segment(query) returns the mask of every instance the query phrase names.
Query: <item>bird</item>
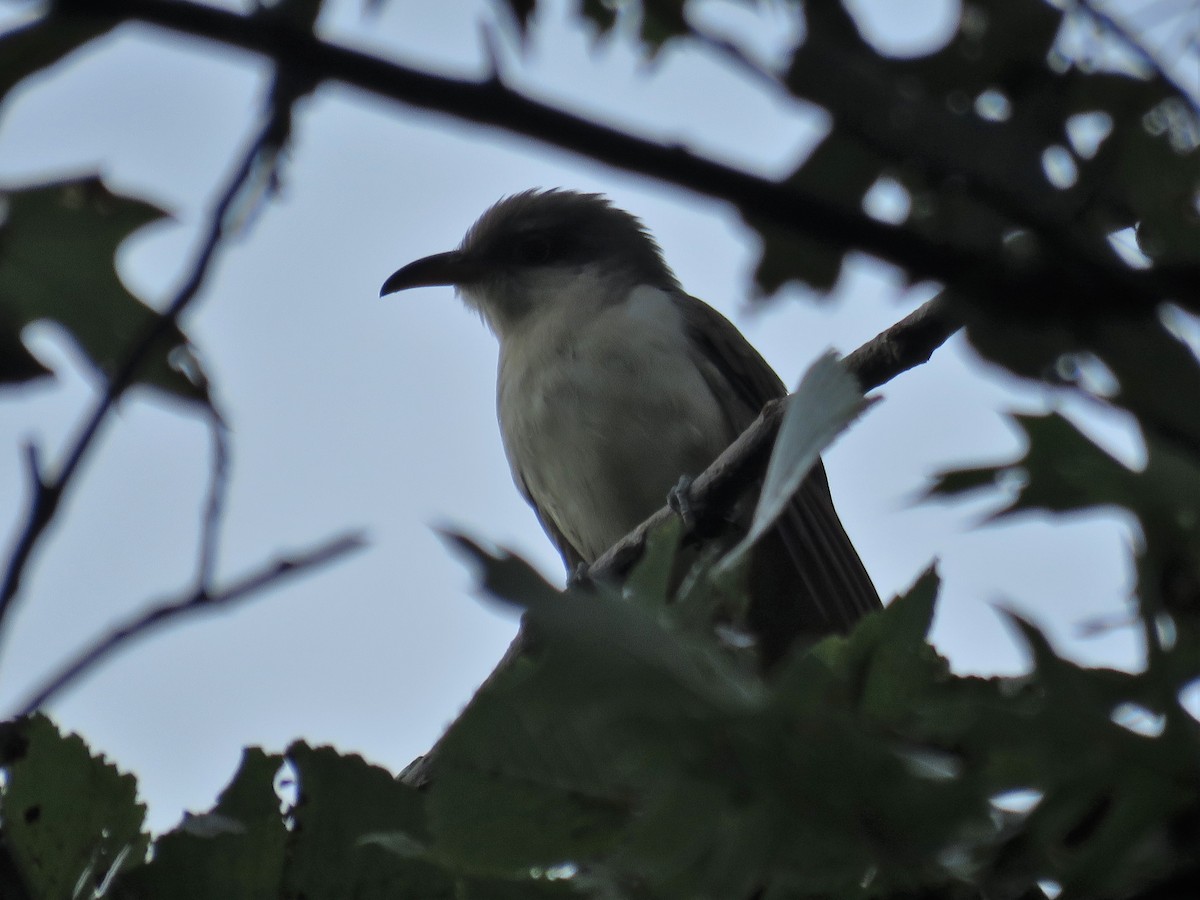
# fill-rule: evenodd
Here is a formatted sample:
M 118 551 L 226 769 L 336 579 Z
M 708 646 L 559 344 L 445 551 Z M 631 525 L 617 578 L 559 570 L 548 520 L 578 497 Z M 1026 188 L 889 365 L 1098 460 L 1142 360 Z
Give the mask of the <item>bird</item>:
M 379 296 L 421 287 L 450 286 L 498 338 L 497 412 L 503 444 L 514 482 L 557 548 L 569 573 L 587 566 L 658 509 L 681 483 L 699 474 L 752 423 L 766 403 L 788 393 L 778 375 L 730 321 L 706 303 L 685 292 L 644 223 L 599 194 L 555 188 L 529 190 L 502 198 L 478 217 L 456 249 L 417 259 L 387 277 Z M 881 606 L 879 596 L 834 507 L 823 465 L 818 462 L 777 524 L 752 551 L 749 580 L 751 599 L 745 622 L 768 663 L 778 662 L 795 643 L 849 631 L 860 618 Z M 730 531 L 745 533 L 753 501 L 735 514 Z

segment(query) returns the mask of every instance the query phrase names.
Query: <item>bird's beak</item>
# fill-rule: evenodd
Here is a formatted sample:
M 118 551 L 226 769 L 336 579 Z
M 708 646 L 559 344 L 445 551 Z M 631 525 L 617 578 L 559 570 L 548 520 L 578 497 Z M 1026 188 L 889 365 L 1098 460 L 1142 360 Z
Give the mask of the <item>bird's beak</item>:
M 381 297 L 400 291 L 417 287 L 447 285 L 463 285 L 478 280 L 482 274 L 480 267 L 461 251 L 450 251 L 425 257 L 408 264 L 391 275 L 384 283 L 380 292 Z

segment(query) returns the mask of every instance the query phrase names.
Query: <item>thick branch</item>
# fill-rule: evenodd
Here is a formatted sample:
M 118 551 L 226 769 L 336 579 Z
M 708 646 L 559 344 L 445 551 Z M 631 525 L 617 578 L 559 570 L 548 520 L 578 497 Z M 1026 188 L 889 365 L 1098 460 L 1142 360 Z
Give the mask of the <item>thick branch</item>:
M 509 90 L 496 78 L 480 83 L 441 77 L 323 42 L 312 35 L 265 16 L 244 16 L 185 0 L 78 0 L 58 7 L 78 10 L 80 14 L 139 20 L 266 55 L 315 81 L 337 80 L 407 104 L 513 132 L 615 166 L 736 204 L 747 218 L 771 223 L 838 247 L 856 247 L 904 267 L 915 276 L 949 283 L 1011 309 L 1022 303 L 1035 310 L 1052 300 L 1060 304 L 1086 296 L 1089 310 L 1135 306 L 1151 310 L 1167 297 L 1186 304 L 1193 301 L 1197 272 L 1133 271 L 1115 259 L 1096 259 L 1083 254 L 1049 254 L 1014 265 L 1007 264 L 999 248 L 988 250 L 956 246 L 878 221 L 785 184 L 758 177 L 688 153 L 681 148 L 641 139 L 540 103 Z
M 119 626 L 84 650 L 33 692 L 21 706 L 17 715 L 24 716 L 37 711 L 63 690 L 128 643 L 176 620 L 192 615 L 224 610 L 241 601 L 249 599 L 289 578 L 310 572 L 365 546 L 365 539 L 360 534 L 349 534 L 329 541 L 303 553 L 279 559 L 234 582 L 222 590 L 211 592 L 202 586 L 181 597 L 158 602 L 131 620 Z
M 844 362 L 858 378 L 865 393 L 884 384 L 896 376 L 925 362 L 959 327 L 949 310 L 944 294 L 939 294 L 909 315 L 845 357 Z M 710 465 L 691 485 L 690 492 L 697 504 L 717 513 L 735 501 L 747 484 L 765 470 L 784 410 L 783 401 L 773 401 L 767 405 L 753 424 Z M 587 576 L 596 581 L 621 579 L 642 555 L 648 533 L 677 515 L 668 506 L 664 506 L 610 549 L 588 569 Z M 437 755 L 437 745 L 426 754 L 414 760 L 399 777 L 412 786 L 422 786 L 430 780 Z M 500 661 L 476 693 L 484 690 L 524 652 L 526 645 L 525 633 L 523 629 L 516 636 Z

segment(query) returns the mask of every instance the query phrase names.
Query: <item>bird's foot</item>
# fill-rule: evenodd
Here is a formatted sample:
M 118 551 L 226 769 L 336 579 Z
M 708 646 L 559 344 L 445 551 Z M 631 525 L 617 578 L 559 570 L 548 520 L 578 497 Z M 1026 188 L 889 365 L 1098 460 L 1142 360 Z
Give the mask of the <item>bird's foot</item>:
M 585 562 L 580 561 L 568 575 L 566 587 L 569 590 L 591 586 L 592 582 L 590 575 L 590 566 Z
M 691 491 L 694 480 L 691 476 L 683 475 L 674 487 L 669 491 L 667 501 L 669 506 L 682 520 L 685 526 L 689 531 L 694 530 L 697 523 L 696 510 Z

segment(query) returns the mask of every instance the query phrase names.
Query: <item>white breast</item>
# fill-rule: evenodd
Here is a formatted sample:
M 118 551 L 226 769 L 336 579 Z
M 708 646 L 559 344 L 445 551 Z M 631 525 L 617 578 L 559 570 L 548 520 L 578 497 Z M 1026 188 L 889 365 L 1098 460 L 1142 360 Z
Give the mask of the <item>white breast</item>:
M 682 475 L 698 475 L 734 437 L 718 404 L 696 366 L 681 319 L 668 294 L 643 285 L 633 290 L 623 303 L 601 304 L 588 294 L 562 298 L 531 316 L 529 325 L 503 338 L 498 386 L 498 408 L 505 445 L 515 478 L 523 479 L 537 506 L 590 562 L 665 502 L 669 491 Z

